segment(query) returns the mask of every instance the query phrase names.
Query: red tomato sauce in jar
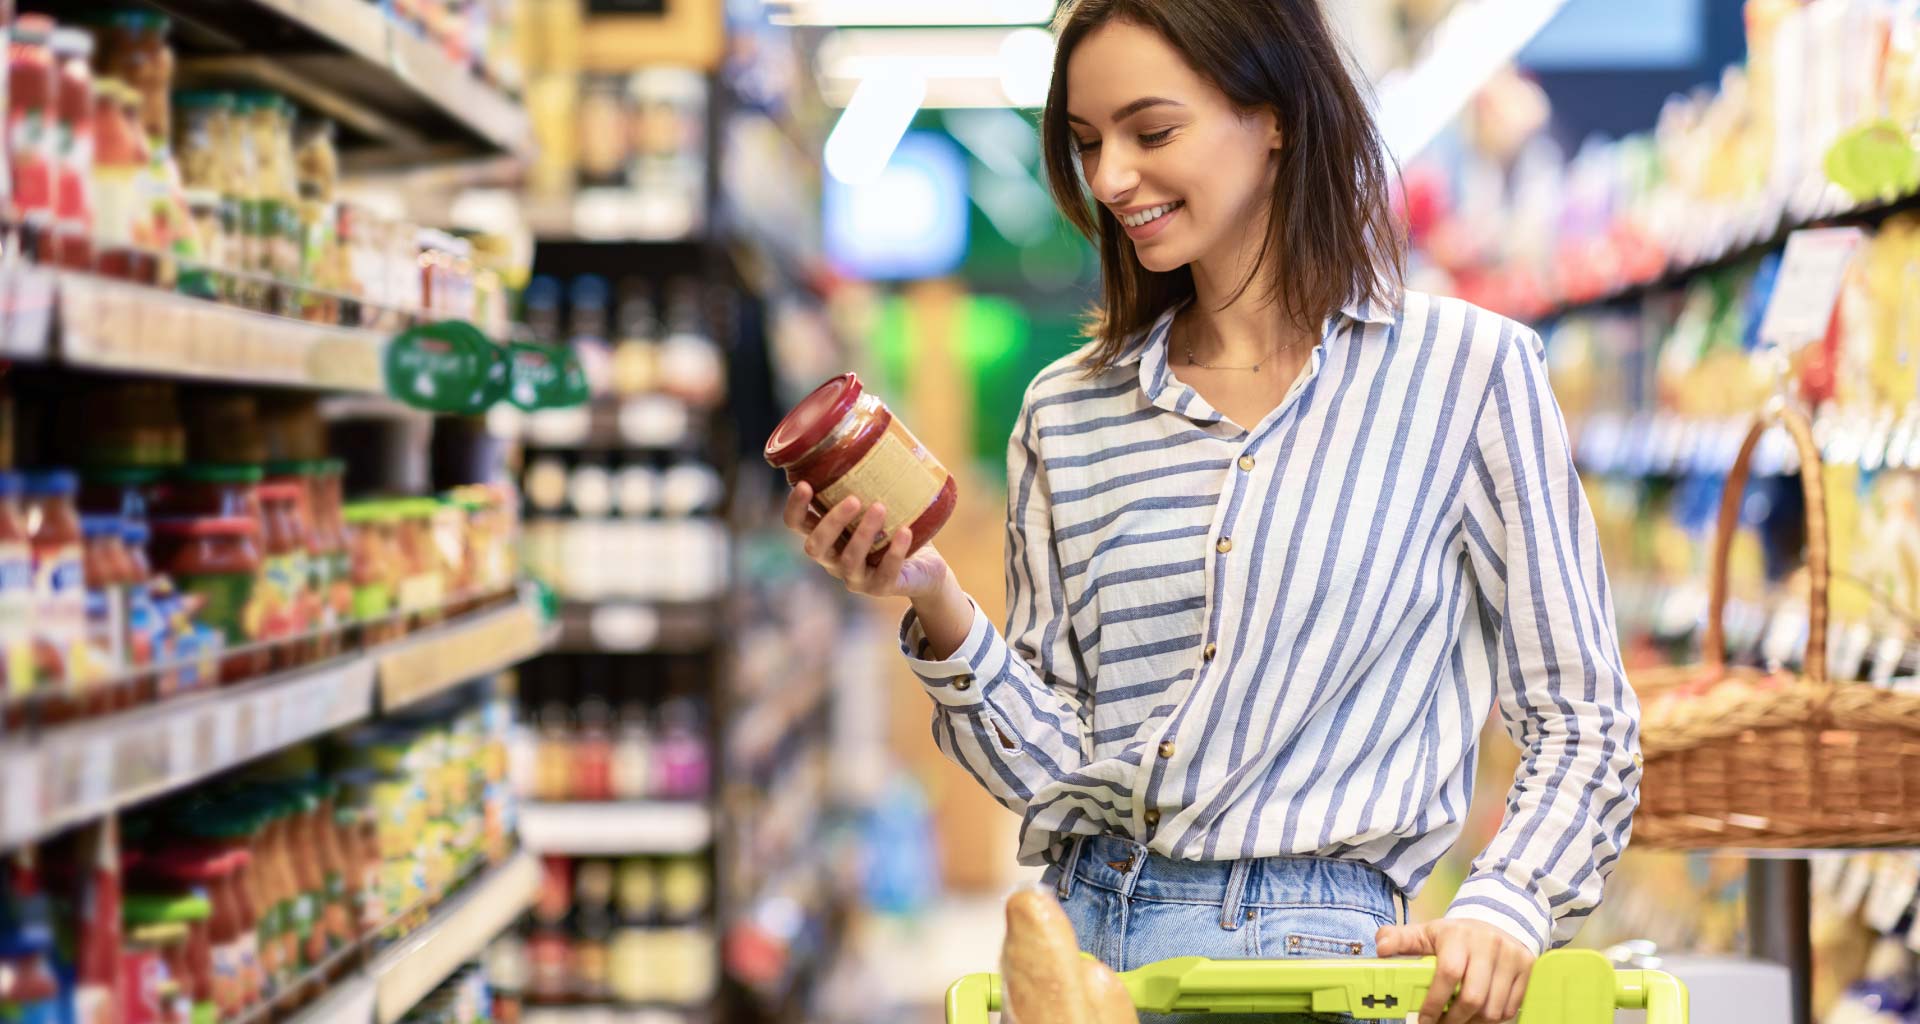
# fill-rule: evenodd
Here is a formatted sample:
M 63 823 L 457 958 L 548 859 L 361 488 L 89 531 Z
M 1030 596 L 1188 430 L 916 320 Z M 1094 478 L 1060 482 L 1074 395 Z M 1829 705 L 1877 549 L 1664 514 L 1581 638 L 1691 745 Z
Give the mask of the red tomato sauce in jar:
M 957 501 L 957 487 L 951 474 L 894 415 L 878 396 L 867 392 L 856 374 L 850 372 L 831 379 L 806 397 L 782 420 L 764 449 L 768 463 L 784 471 L 790 486 L 805 481 L 813 489 L 815 510 L 823 515 L 849 496 L 859 498 L 863 509 L 878 503 L 885 506 L 885 519 L 867 563 L 876 565 L 886 553 L 891 536 L 903 526 L 912 529 L 912 553 L 929 541 L 949 520 Z

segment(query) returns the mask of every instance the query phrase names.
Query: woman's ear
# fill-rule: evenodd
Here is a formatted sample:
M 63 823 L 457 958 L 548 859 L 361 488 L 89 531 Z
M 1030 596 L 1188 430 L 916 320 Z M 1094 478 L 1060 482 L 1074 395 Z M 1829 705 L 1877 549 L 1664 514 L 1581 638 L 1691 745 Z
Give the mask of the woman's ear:
M 1284 135 L 1279 126 L 1277 113 L 1271 108 L 1265 108 L 1258 114 L 1260 127 L 1266 137 L 1269 148 L 1276 151 L 1284 148 Z

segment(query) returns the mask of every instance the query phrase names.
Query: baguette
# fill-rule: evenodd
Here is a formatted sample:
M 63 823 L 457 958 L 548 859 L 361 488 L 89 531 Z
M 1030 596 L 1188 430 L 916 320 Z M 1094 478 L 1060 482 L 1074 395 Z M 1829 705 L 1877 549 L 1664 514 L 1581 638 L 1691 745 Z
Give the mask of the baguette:
M 1003 952 L 1003 975 L 1007 1008 L 1018 1024 L 1100 1024 L 1090 1003 L 1077 940 L 1070 921 L 1052 896 L 1034 888 L 1014 893 L 1006 903 L 1007 932 Z
M 1096 1024 L 1139 1024 L 1138 1017 L 1130 995 L 1118 975 L 1103 963 L 1093 959 L 1083 959 L 1081 964 L 1084 982 Z

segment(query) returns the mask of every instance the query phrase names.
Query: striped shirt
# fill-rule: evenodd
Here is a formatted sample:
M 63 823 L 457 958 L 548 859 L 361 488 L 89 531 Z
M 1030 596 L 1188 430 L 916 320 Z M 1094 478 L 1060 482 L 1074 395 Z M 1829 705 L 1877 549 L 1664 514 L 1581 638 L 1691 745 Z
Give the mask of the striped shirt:
M 1623 670 L 1593 519 L 1572 463 L 1567 432 L 1546 378 L 1541 339 L 1528 328 L 1460 301 L 1409 292 L 1394 311 L 1354 303 L 1329 319 L 1309 363 L 1280 404 L 1250 431 L 1232 423 L 1171 372 L 1167 353 L 1172 311 L 1132 341 L 1116 367 L 1089 378 L 1077 352 L 1054 363 L 1031 382 L 1009 445 L 1008 624 L 1003 634 L 977 608 L 969 636 L 951 658 L 928 661 L 924 632 L 911 611 L 902 624 L 901 649 L 933 700 L 937 745 L 1022 817 L 1020 859 L 1030 864 L 1059 858 L 1070 835 L 1122 834 L 1169 858 L 1213 860 L 1308 854 L 1365 861 L 1413 896 L 1460 832 L 1473 789 L 1480 727 L 1495 704 L 1522 756 L 1497 835 L 1475 861 L 1447 914 L 1496 924 L 1537 952 L 1568 940 L 1599 901 L 1605 878 L 1626 844 L 1639 787 L 1638 706 Z

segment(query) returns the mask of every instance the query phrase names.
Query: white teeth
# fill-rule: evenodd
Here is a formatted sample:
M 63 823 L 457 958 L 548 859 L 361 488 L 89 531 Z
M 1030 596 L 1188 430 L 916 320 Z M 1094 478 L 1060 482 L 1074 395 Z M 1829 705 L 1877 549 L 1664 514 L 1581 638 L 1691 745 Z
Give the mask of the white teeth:
M 1139 227 L 1151 222 L 1179 207 L 1180 203 L 1176 202 L 1163 204 L 1132 214 L 1117 214 L 1118 218 L 1126 227 Z

